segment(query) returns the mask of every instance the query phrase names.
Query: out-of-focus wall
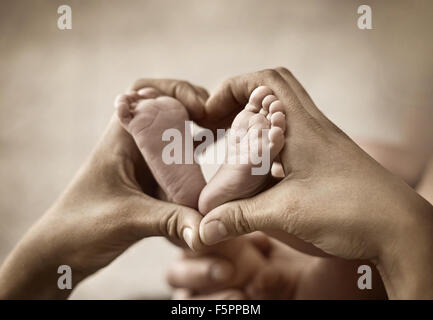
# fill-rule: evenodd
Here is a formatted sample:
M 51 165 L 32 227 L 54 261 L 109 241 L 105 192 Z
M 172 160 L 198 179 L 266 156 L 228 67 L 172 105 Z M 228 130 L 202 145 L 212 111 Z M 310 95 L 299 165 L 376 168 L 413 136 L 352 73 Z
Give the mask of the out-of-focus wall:
M 0 7 L 0 262 L 4 258 L 31 224 L 45 211 L 66 185 L 96 143 L 113 111 L 113 98 L 139 77 L 162 77 L 183 78 L 213 90 L 225 77 L 269 67 L 286 66 L 298 77 L 321 109 L 350 135 L 393 143 L 403 142 L 405 114 L 409 110 L 432 107 L 433 43 L 431 39 L 433 20 L 433 1 L 426 1 L 273 0 L 211 1 L 193 0 L 178 1 L 50 0 L 28 1 L 2 0 Z M 136 245 L 111 265 L 83 283 L 73 294 L 73 298 L 116 298 L 161 297 L 169 294 L 164 278 L 165 268 L 178 251 L 163 239 L 147 239 Z M 362 4 L 370 4 L 373 10 L 373 30 L 363 31 L 357 28 L 357 7 Z M 57 6 L 68 3 L 72 8 L 73 30 L 59 31 L 57 27 Z

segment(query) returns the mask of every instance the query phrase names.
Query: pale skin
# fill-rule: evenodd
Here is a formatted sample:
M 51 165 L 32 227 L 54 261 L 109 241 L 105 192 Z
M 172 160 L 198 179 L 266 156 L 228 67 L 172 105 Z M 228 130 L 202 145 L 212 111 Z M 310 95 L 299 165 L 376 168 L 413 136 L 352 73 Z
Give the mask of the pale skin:
M 115 105 L 120 121 L 125 129 L 131 134 L 150 168 L 154 176 L 170 201 L 194 208 L 198 208 L 201 213 L 205 214 L 219 205 L 228 201 L 252 196 L 262 190 L 271 172 L 271 166 L 263 174 L 253 175 L 251 171 L 253 167 L 258 167 L 252 161 L 252 150 L 258 150 L 262 152 L 266 147 L 271 164 L 284 146 L 285 118 L 283 105 L 272 93 L 268 87 L 263 86 L 255 89 L 251 94 L 245 108 L 234 118 L 229 135 L 228 149 L 225 162 L 207 185 L 199 166 L 196 162 L 192 164 L 180 163 L 165 164 L 163 157 L 163 149 L 167 144 L 156 137 L 162 137 L 165 131 L 176 129 L 184 138 L 185 134 L 185 121 L 189 120 L 187 109 L 181 102 L 171 97 L 165 96 L 154 88 L 145 88 L 120 95 L 116 98 Z M 262 129 L 268 129 L 269 132 L 262 133 Z M 248 147 L 242 149 L 241 144 Z

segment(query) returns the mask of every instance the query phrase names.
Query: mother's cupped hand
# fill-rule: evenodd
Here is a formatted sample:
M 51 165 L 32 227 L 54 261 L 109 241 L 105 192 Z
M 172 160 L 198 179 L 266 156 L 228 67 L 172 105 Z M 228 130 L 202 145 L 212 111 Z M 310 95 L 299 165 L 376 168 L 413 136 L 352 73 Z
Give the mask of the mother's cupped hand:
M 431 205 L 400 179 L 392 175 L 369 156 L 335 125 L 320 112 L 304 89 L 291 73 L 283 68 L 265 70 L 232 78 L 227 81 L 206 101 L 204 123 L 226 124 L 248 100 L 249 95 L 257 86 L 265 85 L 271 88 L 279 100 L 285 104 L 287 127 L 285 147 L 280 154 L 286 177 L 271 188 L 251 198 L 226 203 L 208 213 L 201 222 L 200 232 L 203 243 L 210 245 L 235 236 L 259 230 L 294 236 L 329 254 L 348 259 L 368 259 L 377 264 L 390 297 L 421 296 L 433 288 L 433 277 L 430 273 L 433 253 L 430 248 L 433 236 L 433 210 Z M 413 273 L 423 275 L 418 282 L 410 278 Z M 398 290 L 402 285 L 406 289 Z
M 151 236 L 164 236 L 176 243 L 187 243 L 190 248 L 201 247 L 198 231 L 201 215 L 194 209 L 158 200 L 158 186 L 131 136 L 122 128 L 116 116 L 113 116 L 107 130 L 89 158 L 63 193 L 42 218 L 33 226 L 7 258 L 0 269 L 0 298 L 65 298 L 71 291 L 57 289 L 58 266 L 63 265 L 71 266 L 73 276 L 73 287 L 84 278 L 108 264 L 138 240 Z M 167 95 L 171 95 L 184 103 L 193 117 L 203 116 L 207 94 L 205 90 L 183 81 L 143 79 L 134 83 L 133 90 L 139 83 L 151 87 L 155 87 Z

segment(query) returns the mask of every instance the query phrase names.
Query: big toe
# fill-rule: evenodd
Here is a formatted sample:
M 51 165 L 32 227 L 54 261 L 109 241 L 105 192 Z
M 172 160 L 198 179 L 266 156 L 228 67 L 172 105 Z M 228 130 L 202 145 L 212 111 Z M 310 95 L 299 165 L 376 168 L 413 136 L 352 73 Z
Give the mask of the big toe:
M 253 91 L 250 96 L 249 101 L 245 109 L 252 112 L 259 112 L 259 111 L 262 107 L 262 103 L 264 98 L 269 95 L 272 95 L 272 91 L 269 87 L 265 86 L 260 86 L 253 90 Z

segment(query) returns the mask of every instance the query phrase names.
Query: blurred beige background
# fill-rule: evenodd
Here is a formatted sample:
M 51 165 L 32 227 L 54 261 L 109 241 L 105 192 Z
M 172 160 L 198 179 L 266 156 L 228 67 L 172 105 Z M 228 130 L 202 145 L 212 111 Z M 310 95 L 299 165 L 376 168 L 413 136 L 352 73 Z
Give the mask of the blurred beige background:
M 406 125 L 408 113 L 432 109 L 433 51 L 433 1 L 373 1 L 325 0 L 221 1 L 187 0 L 183 1 L 45 0 L 1 0 L 0 8 L 0 263 L 27 229 L 50 205 L 66 185 L 91 150 L 112 114 L 114 97 L 139 77 L 162 77 L 183 78 L 212 90 L 224 79 L 233 75 L 281 65 L 290 69 L 301 81 L 321 109 L 351 136 L 398 145 L 408 139 Z M 168 297 L 170 291 L 164 280 L 164 272 L 178 251 L 163 239 L 147 239 L 134 246 L 112 264 L 84 282 L 74 292 L 71 298 L 143 298 Z M 370 4 L 373 11 L 373 30 L 358 30 L 357 25 L 357 7 L 362 4 Z M 57 29 L 57 6 L 68 3 L 72 8 L 73 30 L 63 31 Z M 422 135 L 429 137 L 433 118 L 420 116 Z

